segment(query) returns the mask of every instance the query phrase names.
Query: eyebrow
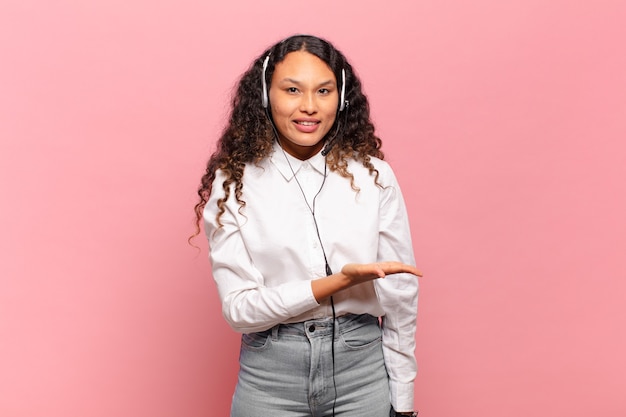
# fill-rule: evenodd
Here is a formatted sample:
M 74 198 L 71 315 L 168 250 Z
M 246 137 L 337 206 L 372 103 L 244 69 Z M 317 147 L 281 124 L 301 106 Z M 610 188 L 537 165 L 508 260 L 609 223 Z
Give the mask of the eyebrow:
M 302 82 L 299 81 L 295 79 L 289 78 L 287 77 L 277 82 L 280 83 L 289 82 L 298 85 L 302 85 Z M 318 87 L 327 86 L 332 85 L 333 87 L 336 83 L 332 80 L 328 80 L 319 84 Z

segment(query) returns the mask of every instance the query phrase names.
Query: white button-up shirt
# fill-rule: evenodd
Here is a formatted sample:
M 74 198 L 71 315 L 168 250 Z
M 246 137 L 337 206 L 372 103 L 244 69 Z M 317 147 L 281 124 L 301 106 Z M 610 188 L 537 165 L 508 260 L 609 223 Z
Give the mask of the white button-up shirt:
M 217 200 L 225 195 L 222 186 L 225 176 L 218 171 L 209 200 L 204 209 L 205 230 L 209 241 L 212 268 L 222 305 L 223 315 L 234 330 L 244 333 L 263 331 L 281 323 L 297 322 L 333 316 L 329 302 L 318 303 L 312 294 L 311 281 L 326 276 L 324 252 L 332 271 L 338 272 L 346 263 L 372 263 L 380 261 L 397 261 L 415 265 L 406 208 L 395 175 L 387 163 L 376 158 L 370 160 L 379 173 L 380 188 L 361 162 L 350 160 L 348 168 L 359 191 L 352 190 L 349 180 L 325 168 L 325 157 L 319 153 L 305 162 L 292 157 L 275 144 L 273 154 L 256 165 L 247 164 L 243 178 L 243 208 L 237 203 L 233 186 L 220 221 L 222 228 L 216 222 Z M 384 278 L 357 285 L 334 294 L 333 298 L 337 317 L 349 313 L 382 317 L 384 358 L 390 379 L 391 402 L 396 410 L 413 410 L 413 382 L 417 371 L 414 353 L 418 284 L 417 278 L 409 274 L 395 274 Z M 317 222 L 317 232 L 312 210 Z

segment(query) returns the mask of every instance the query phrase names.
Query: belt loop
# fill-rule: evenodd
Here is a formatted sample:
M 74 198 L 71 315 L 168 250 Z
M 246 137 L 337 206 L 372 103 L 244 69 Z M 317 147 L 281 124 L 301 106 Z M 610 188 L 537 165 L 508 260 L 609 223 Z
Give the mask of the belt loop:
M 280 324 L 278 324 L 273 327 L 272 326 L 271 333 L 272 341 L 277 341 L 278 339 L 278 332 Z

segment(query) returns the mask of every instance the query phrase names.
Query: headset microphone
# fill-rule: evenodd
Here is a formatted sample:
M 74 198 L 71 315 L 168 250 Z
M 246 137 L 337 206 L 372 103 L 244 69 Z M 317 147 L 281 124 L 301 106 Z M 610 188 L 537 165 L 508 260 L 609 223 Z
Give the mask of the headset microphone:
M 328 140 L 325 146 L 321 151 L 321 155 L 325 157 L 330 151 L 334 145 L 336 136 L 339 131 L 340 127 L 340 121 L 337 121 L 337 127 L 334 134 L 332 138 Z M 346 110 L 349 106 L 349 101 L 345 100 L 344 100 L 341 108 Z M 344 125 L 347 120 L 347 109 L 344 113 Z

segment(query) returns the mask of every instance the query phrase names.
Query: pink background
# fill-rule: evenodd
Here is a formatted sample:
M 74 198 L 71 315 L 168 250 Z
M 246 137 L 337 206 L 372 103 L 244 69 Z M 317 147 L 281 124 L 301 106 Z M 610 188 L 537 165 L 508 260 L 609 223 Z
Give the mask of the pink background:
M 195 192 L 205 162 L 224 123 L 231 87 L 256 55 L 272 42 L 301 31 L 327 37 L 346 53 L 362 77 L 387 155 L 401 180 L 410 212 L 418 266 L 425 272 L 421 288 L 417 354 L 420 366 L 415 395 L 421 415 L 437 417 L 626 416 L 626 82 L 626 5 L 623 1 L 535 0 L 319 1 L 313 4 L 274 1 L 164 1 L 4 0 L 0 7 L 0 411 L 2 417 L 133 417 L 226 416 L 236 376 L 239 337 L 222 320 L 203 238 L 197 239 L 201 253 L 186 244 L 192 229 Z

